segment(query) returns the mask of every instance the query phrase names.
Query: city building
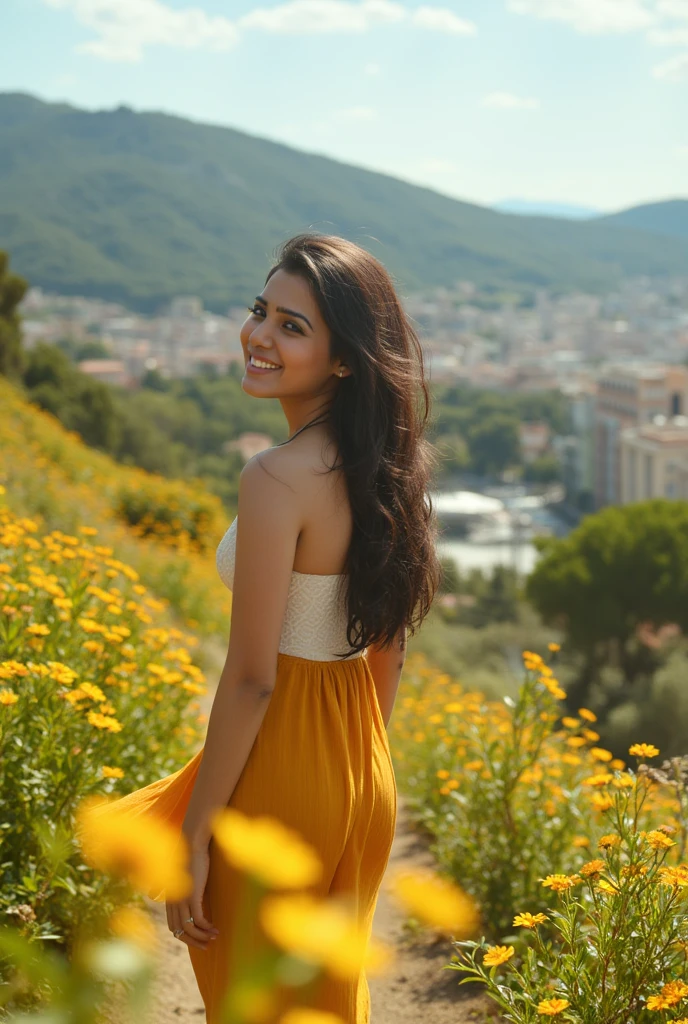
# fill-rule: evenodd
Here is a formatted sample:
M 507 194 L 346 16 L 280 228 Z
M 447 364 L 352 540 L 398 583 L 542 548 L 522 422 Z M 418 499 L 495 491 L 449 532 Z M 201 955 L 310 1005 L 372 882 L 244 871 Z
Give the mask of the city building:
M 651 423 L 656 416 L 674 417 L 683 413 L 687 406 L 688 392 L 688 369 L 682 366 L 674 366 L 633 363 L 609 367 L 598 378 L 594 441 L 595 449 L 595 508 L 619 503 L 621 499 L 621 470 L 620 445 L 622 432 L 629 428 Z
M 622 504 L 662 497 L 673 499 L 688 499 L 688 416 L 679 415 L 671 418 L 657 416 L 654 423 L 638 427 L 624 429 L 621 434 L 620 447 L 620 499 Z

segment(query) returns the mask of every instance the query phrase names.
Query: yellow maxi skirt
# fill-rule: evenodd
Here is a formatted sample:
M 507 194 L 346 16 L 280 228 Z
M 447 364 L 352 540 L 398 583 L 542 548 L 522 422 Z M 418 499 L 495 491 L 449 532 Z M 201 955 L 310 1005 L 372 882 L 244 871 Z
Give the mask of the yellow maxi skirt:
M 370 936 L 377 897 L 391 849 L 397 814 L 396 786 L 388 740 L 371 673 L 365 656 L 345 661 L 318 661 L 279 653 L 275 688 L 262 724 L 229 804 L 249 816 L 272 815 L 297 832 L 316 849 L 324 865 L 322 880 L 307 890 L 317 896 L 338 896 L 351 907 Z M 229 864 L 211 839 L 209 875 L 203 901 L 204 911 L 221 934 L 203 950 L 187 946 L 209 1024 L 219 1024 L 222 996 L 232 981 L 232 953 L 239 905 L 246 879 Z M 295 990 L 279 989 L 275 1024 L 284 1010 L 293 1005 L 304 1005 L 338 1014 L 346 1024 L 370 1024 L 370 994 L 364 971 L 358 977 L 345 981 L 326 974 L 316 984 L 308 1001 Z M 202 757 L 203 747 L 182 769 L 118 800 L 119 808 L 137 813 L 156 813 L 180 830 Z M 243 926 L 239 942 L 245 955 L 261 940 L 261 929 L 256 915 Z

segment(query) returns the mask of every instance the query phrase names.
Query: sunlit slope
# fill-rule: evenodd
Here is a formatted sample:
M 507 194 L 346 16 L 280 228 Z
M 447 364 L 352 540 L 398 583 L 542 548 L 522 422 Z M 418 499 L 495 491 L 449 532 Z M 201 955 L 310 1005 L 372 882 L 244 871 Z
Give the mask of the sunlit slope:
M 173 481 L 116 463 L 107 455 L 86 446 L 76 433 L 66 431 L 55 417 L 30 404 L 17 389 L 0 376 L 0 484 L 6 489 L 1 499 L 17 514 L 31 517 L 43 527 L 74 533 L 80 525 L 97 528 L 97 543 L 107 547 L 139 573 L 143 583 L 171 605 L 189 626 L 206 635 L 228 636 L 231 596 L 219 578 L 215 564 L 215 549 L 229 522 L 220 500 L 194 481 Z

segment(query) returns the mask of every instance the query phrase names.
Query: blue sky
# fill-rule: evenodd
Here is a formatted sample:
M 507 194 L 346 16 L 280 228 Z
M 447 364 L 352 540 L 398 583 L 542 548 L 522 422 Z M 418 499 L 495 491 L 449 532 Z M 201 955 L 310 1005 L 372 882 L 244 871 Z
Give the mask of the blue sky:
M 489 204 L 508 197 L 571 202 L 612 210 L 651 200 L 688 195 L 688 0 L 395 0 L 51 0 L 0 0 L 0 91 L 24 91 L 94 109 L 126 104 L 136 109 L 163 110 L 207 122 L 228 125 L 350 163 L 389 173 L 468 201 Z

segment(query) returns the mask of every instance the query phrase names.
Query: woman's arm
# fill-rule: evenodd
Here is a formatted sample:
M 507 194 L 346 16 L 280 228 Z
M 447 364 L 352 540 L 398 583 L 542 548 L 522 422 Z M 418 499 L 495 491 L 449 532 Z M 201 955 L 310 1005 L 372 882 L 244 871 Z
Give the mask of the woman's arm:
M 211 837 L 210 822 L 213 813 L 228 804 L 243 770 L 267 710 L 275 684 L 278 652 L 296 546 L 301 526 L 297 490 L 282 482 L 287 470 L 275 468 L 277 461 L 272 453 L 262 453 L 246 464 L 240 476 L 235 566 L 231 623 L 228 653 L 210 713 L 203 755 L 183 824 L 183 830 L 193 850 L 206 847 Z
M 405 659 L 406 649 L 406 630 L 404 626 L 397 634 L 390 648 L 386 650 L 373 646 L 367 648 L 366 655 L 367 661 L 372 673 L 379 703 L 385 725 L 387 727 L 391 716 Z

